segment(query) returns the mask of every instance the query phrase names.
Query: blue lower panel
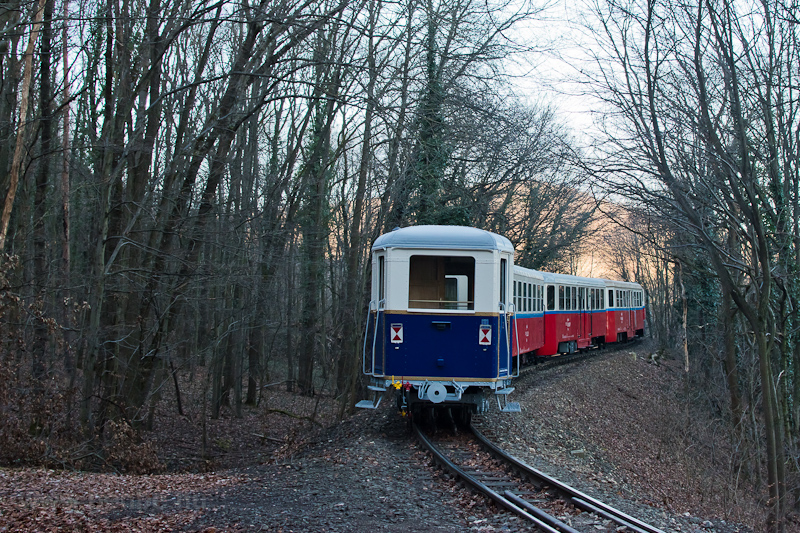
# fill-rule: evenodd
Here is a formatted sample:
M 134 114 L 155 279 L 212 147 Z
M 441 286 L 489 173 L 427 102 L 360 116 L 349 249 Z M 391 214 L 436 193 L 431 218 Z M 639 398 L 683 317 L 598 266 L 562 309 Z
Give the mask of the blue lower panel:
M 387 312 L 384 324 L 385 374 L 399 378 L 406 376 L 442 378 L 470 378 L 486 380 L 498 378 L 498 318 L 460 315 L 447 315 L 411 314 L 393 315 Z M 490 345 L 479 345 L 479 329 L 482 324 L 488 324 L 492 327 Z M 391 327 L 401 323 L 403 327 L 403 343 L 394 343 L 390 341 Z

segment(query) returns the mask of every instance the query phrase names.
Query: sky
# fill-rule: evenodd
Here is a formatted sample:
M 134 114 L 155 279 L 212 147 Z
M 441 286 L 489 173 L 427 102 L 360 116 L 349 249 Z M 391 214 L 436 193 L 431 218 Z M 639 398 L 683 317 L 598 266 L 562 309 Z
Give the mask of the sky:
M 592 130 L 592 109 L 597 105 L 592 98 L 586 95 L 580 69 L 589 68 L 587 49 L 592 46 L 590 38 L 581 26 L 587 17 L 582 3 L 568 0 L 551 0 L 539 20 L 531 22 L 519 30 L 514 39 L 535 44 L 540 48 L 515 65 L 511 65 L 511 71 L 515 76 L 515 83 L 520 93 L 532 102 L 547 103 L 559 109 L 558 117 L 573 129 L 578 139 Z

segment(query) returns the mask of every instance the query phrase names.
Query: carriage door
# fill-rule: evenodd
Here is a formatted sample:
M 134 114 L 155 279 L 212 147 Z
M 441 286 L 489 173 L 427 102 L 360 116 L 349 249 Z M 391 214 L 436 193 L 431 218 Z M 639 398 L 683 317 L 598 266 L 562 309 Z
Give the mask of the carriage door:
M 506 377 L 510 375 L 512 350 L 511 349 L 511 331 L 513 316 L 508 311 L 509 306 L 508 289 L 509 260 L 505 257 L 501 257 L 500 263 L 499 286 L 499 297 L 498 342 L 498 352 L 499 358 L 498 377 Z
M 594 288 L 586 288 L 586 301 L 587 327 L 587 338 L 591 339 L 593 335 L 593 312 L 592 314 L 594 298 L 595 290 Z
M 633 336 L 632 332 L 635 330 L 635 325 L 632 296 L 633 298 L 633 291 L 628 290 L 627 293 L 628 322 L 628 331 L 631 332 L 631 339 Z
M 386 307 L 386 261 L 385 254 L 381 254 L 378 258 L 377 301 L 375 307 L 375 333 L 379 339 L 385 338 L 388 334 L 386 331 L 386 322 L 384 314 Z M 375 375 L 383 375 L 385 368 L 385 342 L 373 343 L 373 363 Z
M 585 287 L 577 287 L 578 295 L 578 303 L 577 307 L 579 320 L 578 321 L 578 338 L 581 339 L 585 338 L 584 332 L 586 328 L 585 319 Z
M 372 291 L 366 323 L 365 334 L 362 351 L 362 367 L 365 374 L 376 376 L 383 376 L 385 367 L 385 346 L 383 340 L 388 334 L 384 313 L 386 308 L 386 262 L 385 253 L 373 255 Z

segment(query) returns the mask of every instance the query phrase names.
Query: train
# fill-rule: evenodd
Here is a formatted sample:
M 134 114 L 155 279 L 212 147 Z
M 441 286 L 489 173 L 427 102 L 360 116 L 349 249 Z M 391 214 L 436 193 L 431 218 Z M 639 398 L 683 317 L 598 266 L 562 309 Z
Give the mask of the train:
M 520 404 L 509 400 L 521 367 L 545 359 L 632 340 L 645 334 L 645 290 L 637 283 L 543 272 L 514 265 L 514 247 L 506 237 L 475 227 L 421 225 L 395 229 L 378 237 L 372 247 L 371 295 L 363 344 L 362 369 L 373 397 L 356 403 L 358 408 L 377 409 L 387 390 L 395 389 L 398 408 L 404 413 L 415 413 L 428 408 L 454 408 L 464 417 L 488 411 L 494 397 L 501 412 L 520 412 Z

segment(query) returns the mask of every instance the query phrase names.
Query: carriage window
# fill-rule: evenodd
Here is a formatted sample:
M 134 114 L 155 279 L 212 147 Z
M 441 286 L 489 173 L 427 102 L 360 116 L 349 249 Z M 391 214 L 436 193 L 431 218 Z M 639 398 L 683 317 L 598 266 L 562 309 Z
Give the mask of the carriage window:
M 474 309 L 474 295 L 475 259 L 471 257 L 459 257 L 415 255 L 410 258 L 409 267 L 409 308 L 428 309 L 441 309 L 470 310 Z
M 599 305 L 598 309 L 604 309 L 605 307 L 605 289 L 601 289 L 603 290 L 598 290 L 599 296 Z
M 580 310 L 584 310 L 585 306 L 585 293 L 586 289 L 584 287 L 580 287 L 578 290 L 578 309 Z
M 506 304 L 507 270 L 507 259 L 501 259 L 500 270 L 500 304 Z
M 555 310 L 555 287 L 552 285 L 547 285 L 547 310 Z
M 378 259 L 378 300 L 379 302 L 385 299 L 385 258 L 382 254 Z
M 608 291 L 608 297 L 609 295 L 608 302 L 608 306 L 609 308 L 613 308 L 614 306 L 614 291 L 613 289 Z
M 526 285 L 526 311 L 530 312 L 531 311 L 533 310 L 533 305 L 532 291 L 533 285 L 529 283 L 527 284 Z
M 576 286 L 571 288 L 572 306 L 572 310 L 576 310 L 578 309 L 577 302 L 577 290 Z
M 544 287 L 542 286 L 538 286 L 538 311 L 541 312 L 543 311 Z
M 528 284 L 528 310 L 534 313 L 535 309 L 535 292 L 536 286 L 533 284 Z

